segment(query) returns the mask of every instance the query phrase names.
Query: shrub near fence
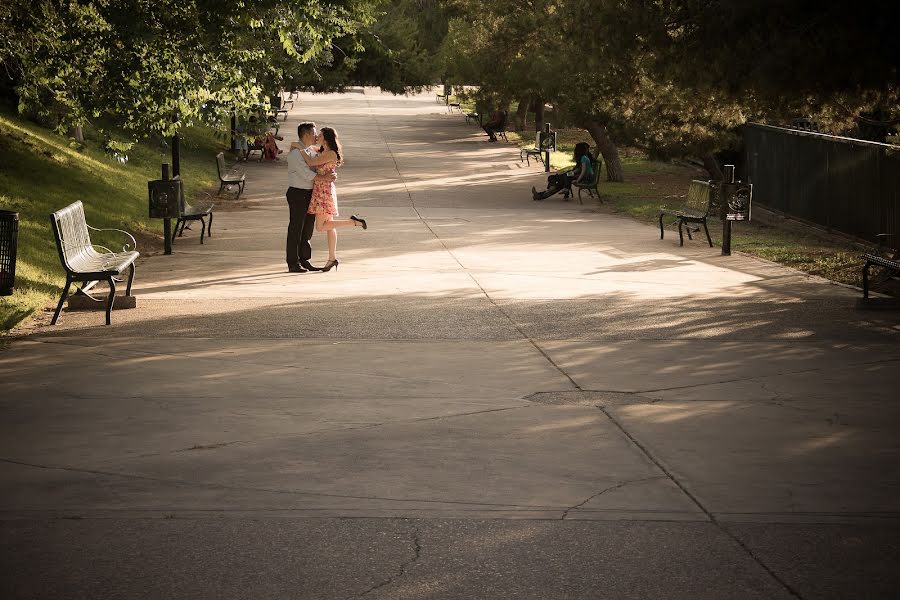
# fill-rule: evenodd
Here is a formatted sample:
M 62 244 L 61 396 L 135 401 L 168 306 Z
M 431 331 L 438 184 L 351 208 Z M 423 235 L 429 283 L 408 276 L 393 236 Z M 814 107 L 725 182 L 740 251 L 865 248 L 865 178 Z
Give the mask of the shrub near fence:
M 744 127 L 747 175 L 753 186 L 754 202 L 787 215 L 836 231 L 876 243 L 878 234 L 894 234 L 888 241 L 895 247 L 900 245 L 900 147 L 874 142 L 750 123 Z

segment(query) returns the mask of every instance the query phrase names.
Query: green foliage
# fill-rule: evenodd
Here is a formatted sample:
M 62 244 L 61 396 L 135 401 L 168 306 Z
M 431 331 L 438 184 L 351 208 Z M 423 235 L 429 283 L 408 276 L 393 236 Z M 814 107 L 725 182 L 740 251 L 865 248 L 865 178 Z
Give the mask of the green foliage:
M 900 117 L 897 56 L 900 36 L 894 35 L 889 3 L 866 2 L 850 11 L 837 0 L 813 3 L 803 0 L 763 0 L 755 2 L 688 0 L 623 2 L 619 0 L 496 0 L 487 4 L 471 0 L 450 0 L 456 12 L 445 43 L 444 64 L 452 81 L 479 86 L 486 96 L 515 99 L 537 97 L 555 105 L 568 123 L 582 125 L 592 121 L 603 125 L 617 143 L 638 146 L 659 157 L 700 156 L 738 144 L 737 126 L 751 119 L 788 124 L 793 117 L 806 116 L 833 131 L 849 131 L 859 122 L 884 131 Z
M 377 0 L 347 0 L 338 2 L 258 0 L 97 0 L 90 2 L 59 0 L 10 0 L 0 12 L 0 60 L 14 79 L 20 110 L 62 130 L 98 119 L 110 119 L 136 137 L 152 135 L 167 136 L 192 124 L 217 122 L 232 108 L 242 113 L 253 110 L 289 81 L 316 79 L 316 71 L 307 65 L 329 65 L 333 39 L 354 35 L 372 21 Z
M 360 41 L 352 66 L 347 75 L 354 82 L 365 85 L 377 85 L 394 93 L 402 93 L 423 88 L 442 78 L 443 72 L 440 56 L 441 46 L 447 34 L 450 13 L 444 3 L 436 0 L 398 0 L 384 3 L 379 12 L 377 21 L 359 36 Z

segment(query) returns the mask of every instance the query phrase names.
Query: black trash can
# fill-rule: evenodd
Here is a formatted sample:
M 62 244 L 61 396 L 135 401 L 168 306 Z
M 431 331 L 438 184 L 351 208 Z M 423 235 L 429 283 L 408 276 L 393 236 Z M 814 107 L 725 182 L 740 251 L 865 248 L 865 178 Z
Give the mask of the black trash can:
M 0 210 L 0 296 L 8 296 L 13 294 L 15 274 L 18 225 L 18 213 L 4 210 Z

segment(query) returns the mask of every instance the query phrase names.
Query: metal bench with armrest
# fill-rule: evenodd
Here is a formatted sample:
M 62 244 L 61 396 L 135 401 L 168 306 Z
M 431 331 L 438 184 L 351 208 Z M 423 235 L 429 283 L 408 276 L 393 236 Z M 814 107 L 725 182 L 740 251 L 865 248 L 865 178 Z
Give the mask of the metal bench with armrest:
M 675 217 L 678 227 L 681 247 L 683 245 L 683 226 L 687 225 L 688 238 L 692 240 L 690 224 L 701 224 L 705 232 L 710 248 L 713 244 L 707 226 L 707 220 L 714 211 L 715 197 L 709 181 L 692 180 L 684 205 L 679 208 L 662 207 L 659 215 L 660 239 L 664 239 L 664 232 L 663 217 L 668 216 Z M 694 231 L 700 231 L 698 226 Z
M 133 236 L 121 230 L 113 229 L 97 229 L 86 224 L 82 201 L 78 201 L 51 214 L 51 223 L 62 267 L 66 273 L 66 283 L 51 322 L 51 326 L 56 324 L 72 283 L 81 282 L 80 292 L 92 298 L 87 291 L 100 281 L 106 281 L 110 289 L 106 309 L 106 325 L 111 324 L 111 313 L 115 299 L 116 289 L 115 282 L 120 281 L 119 276 L 130 267 L 125 295 L 130 296 L 135 273 L 135 261 L 139 256 L 138 252 L 127 248 L 137 248 Z M 91 243 L 90 231 L 114 231 L 122 233 L 130 239 L 130 245 L 126 244 L 121 252 L 114 252 L 107 248 Z
M 239 199 L 240 195 L 244 190 L 246 176 L 243 172 L 239 171 L 230 170 L 226 167 L 223 152 L 219 152 L 216 156 L 216 161 L 218 176 L 220 182 L 219 195 L 228 186 L 236 185 L 239 189 L 235 199 Z

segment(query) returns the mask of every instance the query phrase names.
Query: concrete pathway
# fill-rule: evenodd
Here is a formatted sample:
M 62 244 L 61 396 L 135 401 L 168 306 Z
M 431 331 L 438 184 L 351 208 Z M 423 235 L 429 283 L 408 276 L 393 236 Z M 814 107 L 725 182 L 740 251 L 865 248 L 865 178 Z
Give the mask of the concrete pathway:
M 175 255 L 142 258 L 137 279 L 138 309 L 116 312 L 108 328 L 99 313 L 64 313 L 59 326 L 13 342 L 0 356 L 0 598 L 360 598 L 444 599 L 893 597 L 900 582 L 900 317 L 854 309 L 859 292 L 745 256 L 722 257 L 704 244 L 658 239 L 658 231 L 590 203 L 531 202 L 529 188 L 544 181 L 539 167 L 522 165 L 512 145 L 486 143 L 478 129 L 434 103 L 433 96 L 397 97 L 367 92 L 303 97 L 282 129 L 288 144 L 302 119 L 337 127 L 348 155 L 338 183 L 341 212 L 365 215 L 371 228 L 339 231 L 338 271 L 289 275 L 283 262 L 286 165 L 249 163 L 246 201 L 222 201 L 207 245 L 193 232 L 175 242 Z M 325 238 L 316 235 L 314 263 L 325 262 Z

